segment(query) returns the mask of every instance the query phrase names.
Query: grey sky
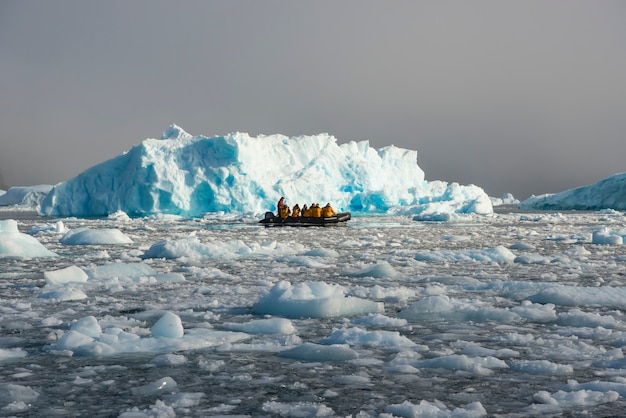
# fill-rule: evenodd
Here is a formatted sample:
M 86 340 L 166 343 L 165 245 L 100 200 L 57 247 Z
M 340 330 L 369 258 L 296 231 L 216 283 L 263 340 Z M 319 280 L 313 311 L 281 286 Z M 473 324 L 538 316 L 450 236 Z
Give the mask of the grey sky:
M 418 150 L 418 162 L 429 179 L 479 184 L 493 197 L 509 191 L 519 198 L 585 185 L 626 169 L 626 1 L 525 1 L 265 1 L 63 1 L 0 0 L 0 176 L 6 185 L 56 184 L 95 164 L 119 154 L 148 137 L 158 137 L 173 122 L 192 134 L 217 135 L 241 130 L 252 135 L 280 133 L 288 136 L 329 132 L 341 142 L 367 140 L 376 148 L 391 144 Z

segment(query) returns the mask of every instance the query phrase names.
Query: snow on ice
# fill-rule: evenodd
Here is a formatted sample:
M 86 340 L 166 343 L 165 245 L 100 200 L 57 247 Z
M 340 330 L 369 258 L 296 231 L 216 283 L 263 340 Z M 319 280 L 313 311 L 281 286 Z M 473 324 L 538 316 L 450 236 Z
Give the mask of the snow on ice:
M 102 216 L 121 211 L 133 216 L 144 216 L 154 214 L 175 214 L 187 216 L 199 216 L 207 212 L 248 213 L 260 214 L 273 209 L 280 196 L 286 196 L 288 204 L 330 201 L 340 211 L 365 212 L 385 212 L 391 208 L 401 206 L 413 214 L 458 213 L 492 213 L 492 202 L 481 188 L 473 185 L 465 186 L 437 181 L 427 182 L 421 169 L 417 164 L 417 152 L 390 146 L 376 150 L 370 147 L 368 142 L 351 142 L 339 145 L 334 137 L 324 134 L 289 138 L 281 135 L 252 137 L 242 132 L 217 137 L 192 136 L 173 124 L 160 139 L 148 139 L 121 155 L 90 168 L 72 179 L 56 185 L 41 203 L 40 213 L 51 216 Z

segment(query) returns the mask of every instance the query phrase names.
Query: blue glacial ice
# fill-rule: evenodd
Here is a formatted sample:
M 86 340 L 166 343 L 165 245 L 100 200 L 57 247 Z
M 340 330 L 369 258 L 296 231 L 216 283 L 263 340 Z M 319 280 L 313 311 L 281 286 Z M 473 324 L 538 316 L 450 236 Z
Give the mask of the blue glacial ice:
M 424 173 L 417 163 L 417 151 L 390 146 L 379 149 L 372 148 L 367 141 L 338 144 L 336 138 L 327 134 L 291 137 L 280 135 L 251 137 L 244 132 L 212 137 L 190 135 L 173 124 L 160 139 L 147 139 L 120 155 L 91 167 L 75 177 L 56 185 L 40 204 L 40 214 L 52 216 L 103 216 L 122 211 L 132 216 L 146 216 L 156 214 L 170 214 L 186 216 L 200 216 L 206 213 L 245 213 L 260 214 L 274 209 L 278 199 L 285 195 L 288 205 L 331 202 L 338 211 L 386 213 L 389 209 L 402 207 L 407 214 L 464 213 L 491 214 L 493 209 L 490 197 L 478 186 L 425 180 Z

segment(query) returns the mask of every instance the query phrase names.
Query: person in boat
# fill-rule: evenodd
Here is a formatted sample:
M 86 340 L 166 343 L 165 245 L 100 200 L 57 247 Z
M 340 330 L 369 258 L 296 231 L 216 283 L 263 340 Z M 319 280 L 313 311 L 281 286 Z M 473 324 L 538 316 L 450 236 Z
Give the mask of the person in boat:
M 277 211 L 279 215 L 279 217 L 281 213 L 283 208 L 285 205 L 285 198 L 283 197 L 281 197 L 278 202 L 277 205 Z
M 279 216 L 281 219 L 285 219 L 290 216 L 291 212 L 291 211 L 288 205 L 283 205 L 279 211 Z
M 295 204 L 292 211 L 291 216 L 293 218 L 298 218 L 300 215 L 300 209 L 298 204 Z
M 328 217 L 332 216 L 337 215 L 336 211 L 334 210 L 330 204 L 331 203 L 327 203 L 325 207 L 322 209 L 321 214 L 322 217 Z
M 317 218 L 321 217 L 322 215 L 322 210 L 319 204 L 315 203 L 313 206 L 313 208 L 311 210 L 311 216 Z
M 302 208 L 301 213 L 302 217 L 308 217 L 310 216 L 310 212 L 308 207 L 306 203 L 305 203 Z

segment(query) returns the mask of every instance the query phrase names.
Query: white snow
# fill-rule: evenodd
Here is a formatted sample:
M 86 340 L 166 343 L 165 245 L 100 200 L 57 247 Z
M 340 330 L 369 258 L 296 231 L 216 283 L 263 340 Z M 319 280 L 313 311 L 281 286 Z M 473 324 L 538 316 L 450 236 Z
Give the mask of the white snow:
M 383 213 L 394 207 L 402 207 L 414 214 L 461 213 L 492 214 L 492 202 L 480 187 L 424 180 L 424 173 L 417 163 L 417 152 L 390 146 L 375 150 L 366 141 L 338 144 L 336 138 L 326 134 L 292 137 L 277 135 L 252 137 L 244 133 L 210 137 L 189 135 L 173 124 L 160 139 L 148 139 L 119 156 L 92 167 L 75 177 L 55 186 L 41 203 L 40 213 L 52 216 L 104 216 L 122 211 L 132 216 L 143 216 L 162 213 L 195 216 L 210 212 L 262 214 L 266 211 L 273 211 L 279 198 L 285 195 L 288 204 L 318 202 L 330 202 L 340 211 Z

